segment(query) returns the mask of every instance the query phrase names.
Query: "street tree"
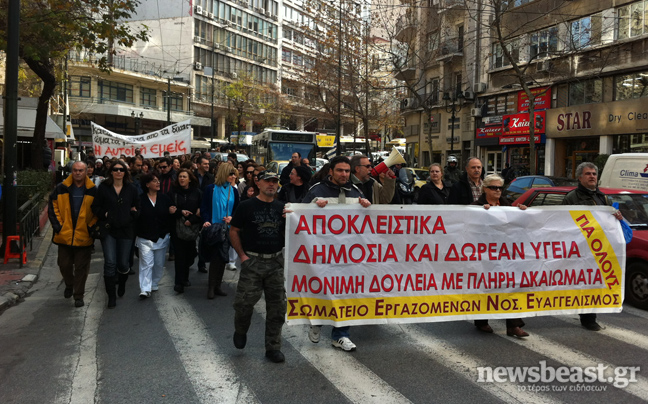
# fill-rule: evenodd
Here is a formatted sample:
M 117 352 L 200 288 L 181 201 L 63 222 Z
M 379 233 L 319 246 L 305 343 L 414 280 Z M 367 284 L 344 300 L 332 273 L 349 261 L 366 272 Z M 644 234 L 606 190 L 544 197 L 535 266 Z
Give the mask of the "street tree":
M 236 131 L 245 131 L 245 118 L 256 116 L 263 110 L 264 118 L 267 111 L 267 117 L 280 117 L 282 109 L 281 97 L 274 88 L 258 82 L 253 75 L 245 72 L 240 72 L 235 80 L 225 85 L 223 89 L 224 94 L 229 104 L 235 110 L 235 118 L 231 123 Z
M 110 70 L 115 47 L 130 47 L 138 40 L 146 41 L 148 37 L 146 26 L 135 27 L 124 22 L 135 13 L 139 0 L 21 0 L 21 16 L 19 56 L 42 81 L 32 144 L 32 165 L 34 169 L 42 169 L 42 150 L 45 145 L 45 132 L 49 102 L 61 80 L 61 73 L 58 69 L 65 57 L 73 49 L 84 50 L 97 55 L 97 68 L 105 71 Z M 3 7 L 0 11 L 0 49 L 6 50 L 7 42 L 7 9 Z

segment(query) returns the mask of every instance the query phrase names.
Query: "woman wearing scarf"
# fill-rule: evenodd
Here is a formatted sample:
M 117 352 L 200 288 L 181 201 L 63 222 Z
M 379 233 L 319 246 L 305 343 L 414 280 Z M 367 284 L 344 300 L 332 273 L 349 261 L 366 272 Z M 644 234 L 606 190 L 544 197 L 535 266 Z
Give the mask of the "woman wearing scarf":
M 231 163 L 221 163 L 215 176 L 215 183 L 209 186 L 205 189 L 200 210 L 202 218 L 205 222 L 203 227 L 208 227 L 214 224 L 219 224 L 225 226 L 229 225 L 234 210 L 237 206 L 239 202 L 239 195 L 238 190 L 231 185 L 232 177 L 238 177 L 238 171 Z M 220 253 L 213 253 L 210 261 L 208 287 L 208 298 L 213 299 L 215 295 L 226 296 L 227 294 L 221 290 L 221 285 L 227 258 L 223 258 Z

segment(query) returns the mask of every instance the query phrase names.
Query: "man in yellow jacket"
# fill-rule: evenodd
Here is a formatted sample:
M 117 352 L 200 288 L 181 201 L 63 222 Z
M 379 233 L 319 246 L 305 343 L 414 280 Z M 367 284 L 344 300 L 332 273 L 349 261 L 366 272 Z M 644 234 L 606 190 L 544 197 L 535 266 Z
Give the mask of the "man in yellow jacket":
M 59 246 L 58 255 L 58 264 L 65 283 L 64 298 L 74 297 L 76 307 L 82 307 L 86 281 L 88 276 L 91 258 L 91 251 L 94 240 L 90 235 L 89 228 L 97 223 L 97 219 L 90 208 L 96 194 L 96 188 L 94 184 L 87 176 L 87 167 L 84 162 L 78 161 L 72 165 L 72 174 L 61 183 L 57 185 L 50 196 L 48 214 L 53 230 L 53 242 Z

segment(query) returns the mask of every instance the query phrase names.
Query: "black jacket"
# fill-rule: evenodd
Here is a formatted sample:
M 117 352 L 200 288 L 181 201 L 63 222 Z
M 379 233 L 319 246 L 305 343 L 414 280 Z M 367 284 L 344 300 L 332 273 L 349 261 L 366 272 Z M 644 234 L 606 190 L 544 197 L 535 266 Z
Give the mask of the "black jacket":
M 170 216 L 169 209 L 171 202 L 168 196 L 158 191 L 155 206 L 153 206 L 147 194 L 141 195 L 141 207 L 139 216 L 136 223 L 137 236 L 141 238 L 155 242 L 164 237 L 170 232 Z
M 563 201 L 563 205 L 611 205 L 611 204 L 606 195 L 601 192 L 598 187 L 593 191 L 588 189 L 579 183 L 576 189 L 569 192 L 565 197 Z
M 422 205 L 437 205 L 448 204 L 450 193 L 450 186 L 444 182 L 444 188 L 440 189 L 432 182 L 428 181 L 428 182 L 420 188 L 417 204 Z
M 471 190 L 467 173 L 464 172 L 461 177 L 459 181 L 453 185 L 450 191 L 450 195 L 448 201 L 449 204 L 453 204 L 466 205 L 473 203 L 472 191 Z M 483 179 L 484 174 L 482 170 L 482 174 L 481 178 Z
M 298 187 L 292 184 L 293 183 L 289 183 L 283 186 L 282 186 L 278 194 L 278 200 L 285 202 L 298 203 L 302 201 L 303 196 L 305 196 L 309 189 L 308 183 Z
M 288 164 L 281 172 L 280 175 L 279 183 L 283 186 L 291 181 L 290 180 L 289 176 L 294 166 L 291 160 Z
M 207 171 L 203 177 L 202 182 L 203 183 L 200 183 L 199 174 L 197 169 L 194 173 L 194 174 L 199 181 L 199 187 L 202 193 L 204 193 L 206 188 L 210 185 L 214 183 L 214 175 L 208 172 Z
M 175 222 L 177 219 L 182 217 L 182 210 L 187 210 L 193 213 L 187 219 L 192 224 L 202 224 L 203 222 L 201 216 L 197 214 L 200 208 L 202 199 L 202 192 L 196 187 L 190 187 L 187 189 L 173 187 L 169 193 L 168 196 L 170 200 L 170 206 L 176 206 L 176 212 L 172 215 L 171 230 L 172 234 L 175 234 Z
M 362 192 L 351 182 L 349 182 L 343 186 L 339 186 L 331 181 L 329 177 L 324 180 L 312 186 L 303 198 L 302 203 L 310 203 L 317 199 L 324 199 L 329 200 L 329 203 L 339 203 L 339 196 L 343 190 L 347 204 L 352 203 L 357 203 L 359 198 L 364 196 Z
M 119 195 L 115 191 L 114 187 L 103 181 L 98 188 L 97 193 L 92 205 L 92 211 L 98 218 L 101 223 L 107 221 L 109 233 L 112 237 L 123 239 L 128 238 L 132 239 L 135 237 L 134 224 L 139 214 L 140 206 L 140 199 L 136 187 L 132 184 L 124 184 Z M 135 206 L 136 212 L 130 209 Z

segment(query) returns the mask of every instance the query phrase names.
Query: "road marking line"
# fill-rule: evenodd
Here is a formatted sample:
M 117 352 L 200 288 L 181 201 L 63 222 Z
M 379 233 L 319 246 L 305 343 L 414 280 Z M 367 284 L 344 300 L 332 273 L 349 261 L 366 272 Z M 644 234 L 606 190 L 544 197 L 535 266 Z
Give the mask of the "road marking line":
M 611 363 L 576 350 L 541 336 L 535 332 L 530 337 L 522 339 L 507 336 L 503 333 L 498 333 L 499 336 L 548 358 L 571 367 L 585 367 L 596 366 L 600 364 L 608 367 L 607 376 L 612 376 L 611 370 L 618 366 Z M 636 382 L 631 383 L 622 390 L 645 401 L 648 400 L 648 379 L 639 375 Z M 563 320 L 558 315 L 553 317 Z M 605 384 L 615 389 L 611 384 Z
M 624 343 L 630 344 L 644 350 L 648 350 L 648 337 L 642 334 L 604 323 L 605 329 L 600 331 L 601 334 L 605 335 L 618 340 Z M 555 318 L 578 327 L 582 327 L 579 319 L 568 317 L 556 317 Z
M 258 403 L 259 401 L 245 384 L 241 382 L 234 368 L 221 351 L 219 345 L 212 340 L 202 319 L 196 315 L 192 308 L 182 295 L 177 296 L 170 285 L 160 288 L 153 299 L 166 329 L 173 343 L 188 377 L 191 382 L 198 397 L 202 403 Z
M 623 306 L 623 312 L 646 319 L 648 319 L 648 311 L 643 310 L 630 306 L 626 304 L 626 305 Z
M 354 403 L 412 403 L 408 399 L 373 372 L 354 358 L 353 353 L 345 352 L 332 346 L 329 339 L 323 336 L 322 340 L 317 344 L 312 343 L 308 338 L 308 327 L 292 326 L 288 327 L 284 326 L 282 330 L 282 337 L 289 343 L 342 394 Z M 266 314 L 264 297 L 255 306 L 255 310 L 265 319 Z
M 72 404 L 76 403 L 83 404 L 91 403 L 95 402 L 98 386 L 97 339 L 101 316 L 104 310 L 105 302 L 105 293 L 98 292 L 100 275 L 95 273 L 89 274 L 86 283 L 86 293 L 84 297 L 84 302 L 86 303 L 79 347 L 79 356 L 73 369 L 71 395 L 68 403 Z
M 436 337 L 416 325 L 400 324 L 402 325 L 383 325 L 384 330 L 393 334 L 395 339 L 408 340 L 410 345 L 414 348 L 425 353 L 430 358 L 436 361 L 490 394 L 506 402 L 513 402 L 556 403 L 562 402 L 537 392 L 519 391 L 517 383 L 508 382 L 502 383 L 477 383 L 477 368 L 488 364 L 481 363 L 441 338 Z

